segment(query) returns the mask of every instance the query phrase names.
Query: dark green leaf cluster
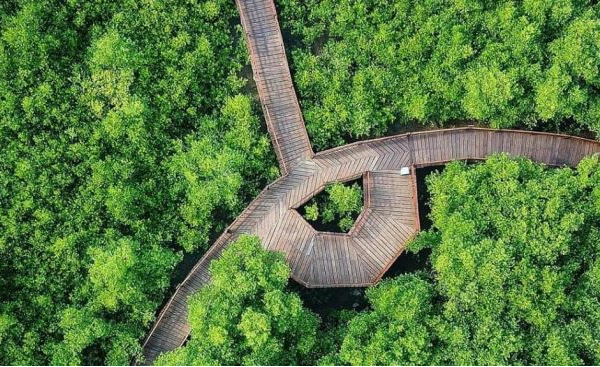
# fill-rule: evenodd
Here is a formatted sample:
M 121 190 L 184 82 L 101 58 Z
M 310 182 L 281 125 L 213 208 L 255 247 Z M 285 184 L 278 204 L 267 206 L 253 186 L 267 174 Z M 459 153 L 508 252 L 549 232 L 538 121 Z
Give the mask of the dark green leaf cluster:
M 185 251 L 206 248 L 211 236 L 233 218 L 276 171 L 268 142 L 250 98 L 239 94 L 246 81 L 238 76 L 247 59 L 234 4 L 226 0 L 146 2 L 101 0 L 91 1 L 22 0 L 0 2 L 0 245 L 0 364 L 127 364 L 139 350 L 139 344 L 170 283 L 170 273 Z
M 585 1 L 573 0 L 559 1 L 537 0 L 520 1 L 364 0 L 280 0 L 282 22 L 298 40 L 292 50 L 295 82 L 298 88 L 309 133 L 316 148 L 321 149 L 342 144 L 350 140 L 379 136 L 413 122 L 430 126 L 468 120 L 484 122 L 494 127 L 534 127 L 551 129 L 566 120 L 573 131 L 579 128 L 600 133 L 600 69 L 598 59 L 600 52 L 600 8 Z

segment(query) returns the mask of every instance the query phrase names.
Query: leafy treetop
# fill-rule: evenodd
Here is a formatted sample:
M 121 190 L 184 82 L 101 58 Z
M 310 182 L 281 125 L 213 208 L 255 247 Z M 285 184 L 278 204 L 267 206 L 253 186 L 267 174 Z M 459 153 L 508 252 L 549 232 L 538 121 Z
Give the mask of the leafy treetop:
M 317 340 L 318 318 L 303 307 L 302 302 L 298 296 L 285 290 L 291 272 L 281 253 L 268 252 L 262 249 L 258 238 L 244 235 L 226 249 L 219 258 L 210 264 L 211 281 L 189 300 L 189 318 L 191 326 L 191 339 L 185 346 L 162 355 L 156 361 L 156 365 L 294 365 L 307 363 L 310 359 Z
M 427 126 L 448 124 L 458 120 L 476 120 L 497 127 L 535 127 L 553 130 L 565 120 L 570 131 L 591 130 L 600 134 L 600 62 L 600 8 L 592 3 L 578 0 L 475 1 L 413 0 L 386 1 L 378 0 L 280 0 L 282 22 L 298 40 L 292 47 L 294 76 L 312 143 L 318 149 L 341 145 L 350 140 L 378 136 L 414 121 Z
M 361 187 L 356 183 L 349 186 L 339 182 L 327 185 L 323 194 L 319 194 L 312 199 L 304 208 L 304 217 L 312 222 L 321 220 L 324 224 L 335 222 L 339 230 L 346 233 L 354 224 L 356 218 L 363 208 L 363 192 Z
M 451 162 L 441 174 L 434 174 L 428 178 L 433 228 L 423 233 L 410 246 L 411 252 L 430 248 L 431 273 L 401 275 L 396 279 L 384 282 L 368 293 L 373 309 L 350 320 L 338 357 L 343 361 L 351 364 L 422 364 L 503 365 L 509 364 L 562 365 L 598 364 L 600 360 L 600 259 L 600 164 L 597 156 L 583 160 L 576 170 L 566 168 L 550 169 L 522 158 L 513 159 L 505 155 L 497 155 L 480 164 L 470 166 L 460 162 Z

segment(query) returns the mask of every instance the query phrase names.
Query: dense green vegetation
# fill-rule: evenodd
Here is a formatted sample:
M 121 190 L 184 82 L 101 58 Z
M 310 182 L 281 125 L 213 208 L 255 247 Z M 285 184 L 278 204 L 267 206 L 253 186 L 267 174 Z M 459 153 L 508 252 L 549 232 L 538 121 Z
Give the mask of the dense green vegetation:
M 322 149 L 356 139 L 378 136 L 411 122 L 437 127 L 459 120 L 475 120 L 496 127 L 532 127 L 555 130 L 562 126 L 570 131 L 591 130 L 600 134 L 600 7 L 592 2 L 575 0 L 476 1 L 294 0 L 279 0 L 278 4 L 283 25 L 297 39 L 292 45 L 292 68 L 308 130 L 315 148 Z
M 600 364 L 600 195 L 600 164 L 597 156 L 582 161 L 576 169 L 548 169 L 524 159 L 512 159 L 501 155 L 490 158 L 486 163 L 469 167 L 457 162 L 450 164 L 441 175 L 433 175 L 428 182 L 431 195 L 431 212 L 434 228 L 420 237 L 412 246 L 413 251 L 430 246 L 436 300 L 432 305 L 438 307 L 433 321 L 422 323 L 431 329 L 432 344 L 437 352 L 428 363 L 439 362 L 453 364 L 526 364 L 547 365 Z
M 316 343 L 318 318 L 302 306 L 302 302 L 298 296 L 285 290 L 290 274 L 290 270 L 282 254 L 263 250 L 257 237 L 243 236 L 223 252 L 222 256 L 210 264 L 211 282 L 189 300 L 190 311 L 189 318 L 192 329 L 192 337 L 186 346 L 172 352 L 164 354 L 156 361 L 157 365 L 294 365 L 309 362 Z
M 0 2 L 0 209 L 0 364 L 127 364 L 139 350 L 139 344 L 166 292 L 172 271 L 183 251 L 204 250 L 213 234 L 221 230 L 277 172 L 266 134 L 261 128 L 253 101 L 240 93 L 246 81 L 237 75 L 247 60 L 234 3 L 227 0 L 146 2 L 105 0 L 101 1 L 14 0 Z
M 433 341 L 434 336 L 431 329 L 431 325 L 435 317 L 433 305 L 434 286 L 420 274 L 411 274 L 400 276 L 392 280 L 385 281 L 376 287 L 367 290 L 367 296 L 371 305 L 371 310 L 358 314 L 348 322 L 337 356 L 337 364 L 356 365 L 423 365 L 434 364 L 439 361 L 431 357 L 442 351 L 434 348 Z
M 309 201 L 303 208 L 304 213 L 303 217 L 311 222 L 317 222 L 322 226 L 328 224 L 333 224 L 335 231 L 348 232 L 363 208 L 363 191 L 357 182 L 350 185 L 346 185 L 340 182 L 335 182 L 326 186 L 324 191 L 318 194 Z
M 163 357 L 158 363 L 179 364 L 198 364 L 315 363 L 362 365 L 506 365 L 572 365 L 600 363 L 600 165 L 597 156 L 584 160 L 577 169 L 550 169 L 527 160 L 497 154 L 481 164 L 469 166 L 461 162 L 450 163 L 442 174 L 432 174 L 428 179 L 431 201 L 433 228 L 421 234 L 409 247 L 412 252 L 431 248 L 430 268 L 396 277 L 366 291 L 371 306 L 367 311 L 339 313 L 316 329 L 317 320 L 303 309 L 297 297 L 282 290 L 289 270 L 279 255 L 263 252 L 256 240 L 244 238 L 211 266 L 214 282 L 191 301 L 192 339 L 186 347 Z M 277 312 L 271 307 L 270 291 L 285 299 L 278 303 Z M 310 354 L 304 348 L 315 343 L 315 334 L 320 346 Z M 247 318 L 254 319 L 252 333 L 246 327 Z
M 2 0 L 0 10 L 0 364 L 127 364 L 140 353 L 140 343 L 170 287 L 174 270 L 185 254 L 201 254 L 213 239 L 278 172 L 258 107 L 248 92 L 242 70 L 248 59 L 233 0 L 124 1 L 120 0 Z M 429 268 L 384 281 L 366 292 L 370 305 L 367 310 L 334 312 L 322 320 L 302 305 L 300 297 L 287 288 L 290 271 L 282 255 L 262 250 L 256 238 L 242 237 L 211 266 L 212 282 L 190 300 L 192 338 L 185 347 L 159 357 L 162 364 L 600 364 L 600 164 L 597 157 L 583 161 L 577 169 L 548 169 L 529 161 L 498 155 L 477 166 L 454 163 L 428 180 L 433 226 L 410 245 L 411 252 L 429 253 Z M 471 119 L 494 126 L 600 133 L 600 7 L 595 3 L 575 0 L 467 1 L 280 0 L 282 23 L 299 42 L 292 47 L 294 77 L 313 144 L 319 150 L 357 139 L 382 135 L 415 122 L 427 127 Z M 362 189 L 337 183 L 326 188 L 323 199 L 312 200 L 305 208 L 304 217 L 348 231 L 362 207 Z

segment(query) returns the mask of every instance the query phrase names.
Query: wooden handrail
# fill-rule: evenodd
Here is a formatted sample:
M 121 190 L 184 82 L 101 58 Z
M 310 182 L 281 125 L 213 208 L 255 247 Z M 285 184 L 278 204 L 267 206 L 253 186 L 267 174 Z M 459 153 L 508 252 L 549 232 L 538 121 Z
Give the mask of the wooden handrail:
M 285 161 L 281 147 L 278 140 L 276 131 L 274 129 L 268 107 L 266 104 L 262 104 L 265 113 L 265 117 L 267 124 L 269 130 L 272 131 L 271 136 L 279 159 L 283 170 L 283 174 L 287 174 L 288 172 L 287 162 Z
M 411 173 L 411 187 L 413 199 L 414 217 L 416 230 L 419 231 L 421 230 L 420 217 L 419 207 L 417 182 L 416 169 L 414 165 L 411 165 L 410 169 Z

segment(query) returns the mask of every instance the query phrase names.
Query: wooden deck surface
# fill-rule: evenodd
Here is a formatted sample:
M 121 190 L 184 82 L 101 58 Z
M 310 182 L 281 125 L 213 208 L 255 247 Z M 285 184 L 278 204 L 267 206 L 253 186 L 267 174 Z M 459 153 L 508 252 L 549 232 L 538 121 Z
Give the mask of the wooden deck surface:
M 293 279 L 309 287 L 365 286 L 377 282 L 419 229 L 414 170 L 407 177 L 399 174 L 401 168 L 437 164 L 459 159 L 484 159 L 492 153 L 504 152 L 550 165 L 575 166 L 583 157 L 600 151 L 600 142 L 560 135 L 520 131 L 465 128 L 421 132 L 359 142 L 315 154 L 311 149 L 291 80 L 273 0 L 236 0 L 248 42 L 253 70 L 268 127 L 279 161 L 283 176 L 265 188 L 219 238 L 178 287 L 159 315 L 143 345 L 144 363 L 151 363 L 161 353 L 182 346 L 191 331 L 187 319 L 187 298 L 209 281 L 208 265 L 230 243 L 242 234 L 258 235 L 266 249 L 283 252 L 291 267 Z M 363 176 L 365 208 L 348 235 L 316 232 L 295 210 L 330 182 L 346 180 Z

